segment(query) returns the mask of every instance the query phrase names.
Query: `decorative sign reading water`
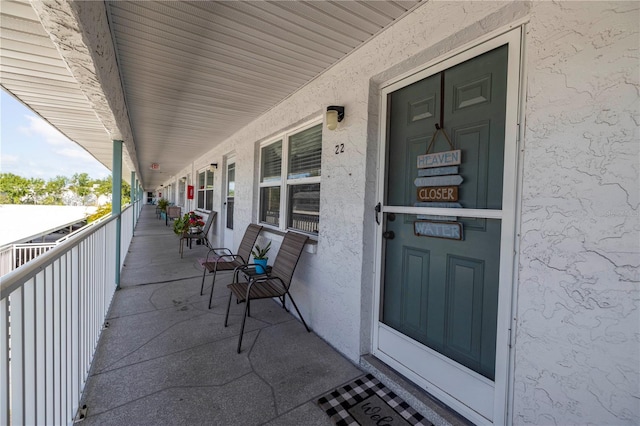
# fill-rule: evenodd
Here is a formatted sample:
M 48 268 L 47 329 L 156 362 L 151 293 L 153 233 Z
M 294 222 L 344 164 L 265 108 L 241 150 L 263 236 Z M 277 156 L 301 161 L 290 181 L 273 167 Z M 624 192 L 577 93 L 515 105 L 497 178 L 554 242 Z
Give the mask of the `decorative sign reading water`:
M 414 221 L 414 231 L 415 235 L 448 239 L 461 240 L 463 239 L 463 235 L 462 224 L 458 222 L 446 222 L 424 221 Z

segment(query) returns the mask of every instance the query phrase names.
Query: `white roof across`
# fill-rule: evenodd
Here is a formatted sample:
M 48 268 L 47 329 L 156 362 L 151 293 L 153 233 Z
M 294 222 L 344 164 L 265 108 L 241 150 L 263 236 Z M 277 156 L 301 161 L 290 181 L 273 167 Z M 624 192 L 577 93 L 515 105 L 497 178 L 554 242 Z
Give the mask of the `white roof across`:
M 32 205 L 6 205 L 0 205 L 0 247 L 9 244 L 26 242 L 81 221 L 94 212 L 96 208 L 84 206 L 54 206 Z

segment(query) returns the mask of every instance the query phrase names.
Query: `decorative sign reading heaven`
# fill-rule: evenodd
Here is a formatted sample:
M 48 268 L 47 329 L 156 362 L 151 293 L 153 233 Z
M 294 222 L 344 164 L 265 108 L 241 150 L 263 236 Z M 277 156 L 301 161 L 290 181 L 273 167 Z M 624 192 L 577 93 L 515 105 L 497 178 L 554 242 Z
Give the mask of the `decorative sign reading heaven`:
M 450 166 L 457 165 L 461 164 L 461 150 L 452 150 L 454 151 L 449 151 L 430 154 L 420 155 L 417 158 L 417 167 L 420 169 L 436 167 Z

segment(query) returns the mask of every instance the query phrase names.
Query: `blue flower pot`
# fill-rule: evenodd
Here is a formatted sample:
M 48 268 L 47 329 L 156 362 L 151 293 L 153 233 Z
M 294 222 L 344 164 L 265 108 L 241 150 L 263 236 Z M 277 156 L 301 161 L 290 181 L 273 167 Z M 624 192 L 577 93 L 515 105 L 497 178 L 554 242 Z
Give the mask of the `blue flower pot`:
M 268 259 L 254 259 L 254 263 L 256 264 L 256 271 L 258 274 L 262 274 L 266 273 L 266 271 Z

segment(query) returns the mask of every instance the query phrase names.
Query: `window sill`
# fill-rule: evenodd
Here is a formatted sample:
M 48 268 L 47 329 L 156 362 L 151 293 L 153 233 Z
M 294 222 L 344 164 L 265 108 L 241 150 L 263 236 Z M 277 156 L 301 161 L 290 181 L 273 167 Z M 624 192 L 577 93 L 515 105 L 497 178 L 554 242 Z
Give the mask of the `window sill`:
M 284 232 L 278 229 L 272 228 L 268 226 L 263 224 L 261 234 L 263 234 L 268 238 L 279 243 L 281 243 L 283 239 L 286 232 Z M 304 248 L 304 252 L 315 254 L 317 253 L 317 236 L 300 233 L 304 235 L 308 235 L 309 238 L 306 243 Z

